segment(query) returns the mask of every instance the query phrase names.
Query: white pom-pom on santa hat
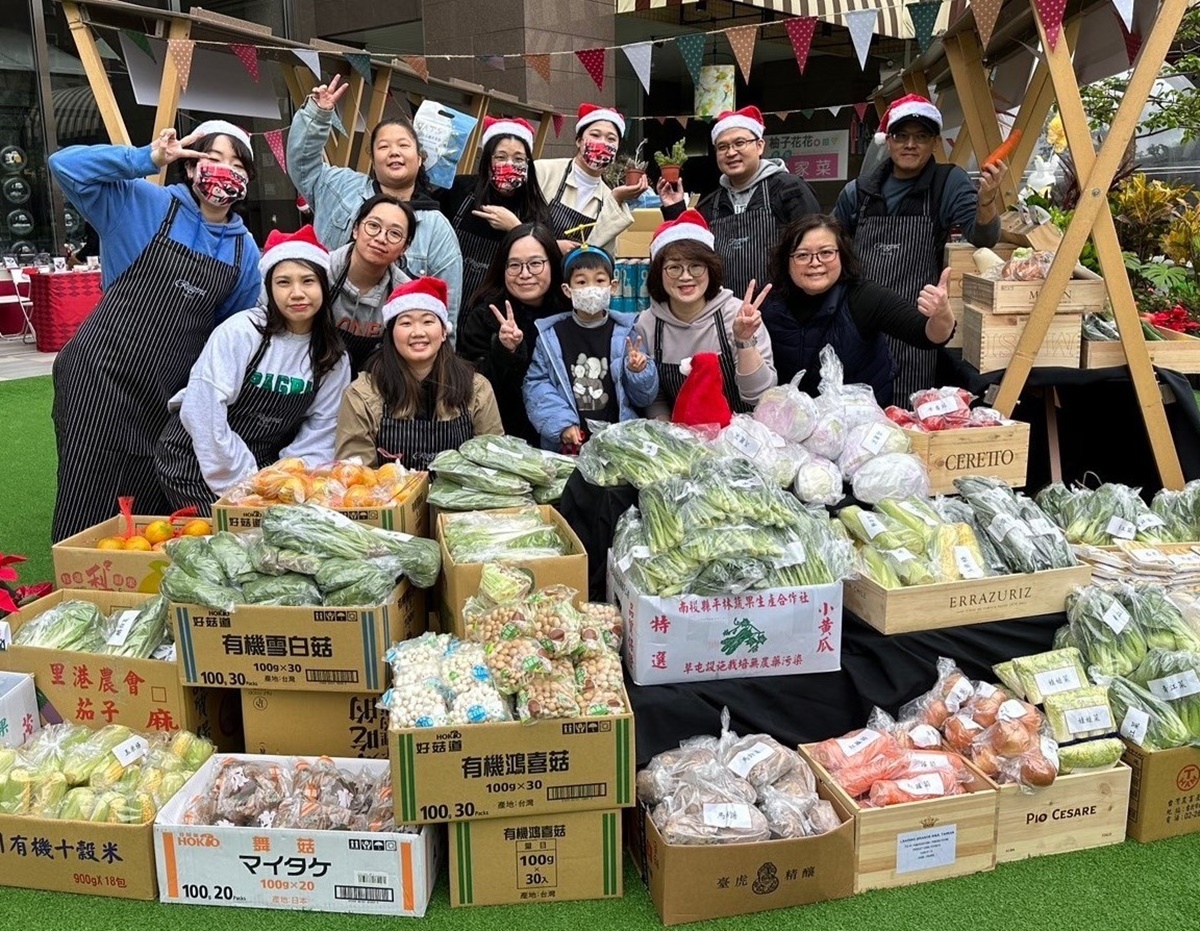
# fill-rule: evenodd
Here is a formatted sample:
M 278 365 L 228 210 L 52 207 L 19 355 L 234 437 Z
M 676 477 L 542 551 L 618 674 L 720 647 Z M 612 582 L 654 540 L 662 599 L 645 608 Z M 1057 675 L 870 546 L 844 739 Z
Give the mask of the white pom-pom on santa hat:
M 251 138 L 248 132 L 236 125 L 226 120 L 220 119 L 212 119 L 200 123 L 193 132 L 200 134 L 195 138 L 200 139 L 213 134 L 223 134 L 238 140 L 252 153 Z
M 519 118 L 500 118 L 484 117 L 484 129 L 480 143 L 481 148 L 494 138 L 506 135 L 514 136 L 525 142 L 531 150 L 534 144 L 534 131 L 532 126 L 527 120 Z
M 924 119 L 932 123 L 936 128 L 936 133 L 940 135 L 943 125 L 941 112 L 928 98 L 915 94 L 908 94 L 894 101 L 886 110 L 874 138 L 875 142 L 883 144 L 891 127 L 902 124 L 906 119 Z
M 724 111 L 720 114 L 711 131 L 711 139 L 714 145 L 721 134 L 731 129 L 739 128 L 744 129 L 752 133 L 755 139 L 762 139 L 765 132 L 765 123 L 761 112 L 757 107 L 748 106 L 735 111 Z
M 625 119 L 617 110 L 588 103 L 582 103 L 578 110 L 576 129 L 577 135 L 588 126 L 596 122 L 605 121 L 613 123 L 622 139 L 625 134 L 626 126 Z
M 692 365 L 692 357 L 689 356 L 681 360 L 679 364 L 679 372 L 685 377 L 691 373 Z
M 258 264 L 260 273 L 265 281 L 269 276 L 271 269 L 282 261 L 293 260 L 306 260 L 320 266 L 328 275 L 330 266 L 329 252 L 317 238 L 314 228 L 310 223 L 293 233 L 287 233 L 273 229 L 268 236 Z
M 661 249 L 672 243 L 687 240 L 699 242 L 710 249 L 714 248 L 714 236 L 703 217 L 696 209 L 687 209 L 677 219 L 662 223 L 655 232 L 650 245 L 650 254 L 652 261 Z
M 402 284 L 395 288 L 381 309 L 382 320 L 385 326 L 394 318 L 408 312 L 429 312 L 438 317 L 446 330 L 450 329 L 448 310 L 448 291 L 446 283 L 438 278 L 426 276 Z

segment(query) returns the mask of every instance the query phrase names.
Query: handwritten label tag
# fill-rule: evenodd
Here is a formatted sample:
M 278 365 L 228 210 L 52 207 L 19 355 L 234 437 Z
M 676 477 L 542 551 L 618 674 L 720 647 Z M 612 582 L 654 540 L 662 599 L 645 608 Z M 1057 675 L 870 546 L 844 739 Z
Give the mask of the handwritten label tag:
M 975 558 L 969 547 L 963 546 L 954 546 L 953 550 L 956 566 L 961 576 L 965 579 L 977 579 L 985 577 L 985 573 Z
M 1195 694 L 1200 693 L 1200 680 L 1194 670 L 1184 670 L 1186 671 L 1162 678 L 1149 680 L 1148 687 L 1153 694 L 1161 699 L 1169 701 L 1176 701 Z
M 860 515 L 861 521 L 864 531 L 871 540 L 880 535 L 887 532 L 888 528 L 878 516 L 872 513 L 863 511 Z
M 1137 534 L 1137 527 L 1131 522 L 1113 514 L 1106 526 L 1106 532 L 1115 539 L 1134 540 Z
M 1083 687 L 1083 683 L 1080 681 L 1077 669 L 1073 666 L 1069 666 L 1034 674 L 1034 678 L 1039 690 L 1043 696 L 1050 695 Z
M 881 737 L 880 733 L 871 729 L 867 729 L 853 738 L 845 737 L 835 738 L 845 756 L 850 757 L 857 754 Z
M 1070 734 L 1075 735 L 1096 731 L 1111 731 L 1114 727 L 1110 709 L 1106 706 L 1097 706 L 1065 711 L 1065 723 Z
M 1128 611 L 1118 602 L 1114 602 L 1101 614 L 1101 619 L 1116 635 L 1120 635 L 1132 619 Z
M 750 805 L 737 803 L 705 803 L 703 807 L 703 821 L 705 825 L 718 828 L 729 828 L 750 829 L 752 825 L 749 809 Z
M 135 621 L 139 613 L 137 610 L 127 610 L 120 613 L 115 624 L 113 631 L 106 640 L 107 645 L 117 647 L 124 646 Z
M 893 429 L 882 423 L 877 423 L 872 426 L 863 439 L 861 444 L 864 449 L 872 454 L 878 454 L 887 441 Z
M 761 442 L 746 432 L 740 427 L 735 425 L 726 430 L 724 436 L 733 446 L 746 456 L 755 457 L 761 452 L 762 446 Z
M 762 760 L 768 759 L 776 753 L 775 749 L 762 742 L 756 742 L 754 746 L 736 755 L 728 764 L 728 768 L 744 779 L 752 767 Z
M 12 637 L 10 624 L 6 621 L 0 620 L 0 651 L 6 651 L 12 641 Z
M 1141 709 L 1129 707 L 1120 727 L 1120 735 L 1141 747 L 1146 737 L 1150 720 L 1150 715 Z
M 128 767 L 142 759 L 148 751 L 149 747 L 148 743 L 144 738 L 136 736 L 124 741 L 113 748 L 112 753 L 119 763 L 124 767 Z
M 947 396 L 926 402 L 917 407 L 916 412 L 919 419 L 923 420 L 950 413 L 960 409 L 961 400 L 956 393 Z

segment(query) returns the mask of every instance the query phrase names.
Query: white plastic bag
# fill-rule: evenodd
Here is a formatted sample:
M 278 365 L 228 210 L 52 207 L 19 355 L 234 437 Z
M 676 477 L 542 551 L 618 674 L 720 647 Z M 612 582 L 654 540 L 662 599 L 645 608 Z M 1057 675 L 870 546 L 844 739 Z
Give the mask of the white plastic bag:
M 857 425 L 850 431 L 838 464 L 846 480 L 851 480 L 861 467 L 875 457 L 889 453 L 908 453 L 911 448 L 911 442 L 904 429 L 887 420 Z
M 911 454 L 889 453 L 872 459 L 859 468 L 852 481 L 852 488 L 855 499 L 873 505 L 884 498 L 930 497 L 930 482 L 927 467 L 921 459 Z
M 814 429 L 819 415 L 815 399 L 797 387 L 805 372 L 801 370 L 788 385 L 781 385 L 768 389 L 761 395 L 752 417 L 790 443 L 800 443 L 809 437 Z
M 836 464 L 828 459 L 811 454 L 808 459 L 800 465 L 793 486 L 795 494 L 803 504 L 830 505 L 837 504 L 844 497 L 842 475 Z

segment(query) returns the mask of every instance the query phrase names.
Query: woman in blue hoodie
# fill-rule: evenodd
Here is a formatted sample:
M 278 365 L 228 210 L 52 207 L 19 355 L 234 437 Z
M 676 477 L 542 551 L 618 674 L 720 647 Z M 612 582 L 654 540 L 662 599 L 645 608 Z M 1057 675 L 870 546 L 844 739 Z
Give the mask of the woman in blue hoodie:
M 115 514 L 118 496 L 134 495 L 139 513 L 163 513 L 167 505 L 157 481 L 153 457 L 156 441 L 168 418 L 167 401 L 181 389 L 215 325 L 237 311 L 256 304 L 261 288 L 257 245 L 232 206 L 245 197 L 254 169 L 248 133 L 225 121 L 213 119 L 182 139 L 168 127 L 149 145 L 140 148 L 104 145 L 68 147 L 50 156 L 48 166 L 64 193 L 101 236 L 104 297 L 55 360 L 53 413 L 58 453 L 58 485 L 52 537 L 56 542 Z M 163 187 L 144 180 L 174 162 L 185 180 Z

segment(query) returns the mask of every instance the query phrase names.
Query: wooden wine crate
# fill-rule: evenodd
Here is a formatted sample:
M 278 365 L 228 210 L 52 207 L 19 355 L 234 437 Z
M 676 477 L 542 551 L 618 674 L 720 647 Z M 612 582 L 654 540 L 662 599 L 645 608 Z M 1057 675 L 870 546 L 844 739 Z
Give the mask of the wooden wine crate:
M 1013 487 L 1023 487 L 1026 481 L 1029 453 L 1030 425 L 1015 421 L 1001 426 L 957 429 L 931 432 L 908 431 L 913 453 L 924 461 L 928 469 L 932 494 L 956 494 L 954 479 L 970 475 L 999 478 Z
M 1147 341 L 1147 346 L 1152 364 L 1183 373 L 1194 374 L 1200 373 L 1200 339 L 1167 329 L 1155 328 L 1165 339 L 1161 342 Z M 1081 369 L 1092 369 L 1126 366 L 1126 360 L 1122 344 L 1118 341 L 1101 341 L 1083 339 L 1081 346 Z
M 997 863 L 1117 844 L 1125 840 L 1132 770 L 1125 764 L 1120 762 L 1115 768 L 1060 775 L 1051 786 L 1024 793 L 1016 784 L 998 786 Z
M 808 746 L 798 747 L 821 783 L 841 807 L 853 815 L 855 827 L 855 892 L 908 885 L 995 869 L 996 860 L 996 825 L 999 793 L 991 783 L 967 763 L 973 775 L 966 794 L 905 803 L 881 808 L 867 808 L 850 796 L 808 752 Z
M 945 348 L 954 348 L 961 349 L 963 344 L 963 317 L 964 305 L 961 297 L 950 295 L 949 300 L 950 306 L 956 322 L 956 327 L 949 341 L 945 344 Z
M 964 273 L 962 280 L 962 297 L 966 306 L 994 314 L 1014 314 L 1027 315 L 1031 313 L 1044 284 L 1044 280 L 1024 281 L 996 281 L 971 273 Z M 1071 279 L 1056 308 L 1056 314 L 1081 314 L 1103 311 L 1107 302 L 1107 289 L 1103 278 L 1089 279 Z
M 998 315 L 979 310 L 968 303 L 963 311 L 963 358 L 982 374 L 1007 368 L 1010 363 L 1028 319 L 1028 315 Z M 1034 360 L 1034 367 L 1057 367 L 1077 369 L 1080 364 L 1082 314 L 1060 314 L 1053 317 L 1042 344 Z
M 945 246 L 944 257 L 944 266 L 951 268 L 951 275 L 948 284 L 948 294 L 951 300 L 962 297 L 963 274 L 977 274 L 978 270 L 973 257 L 978 248 L 970 243 L 949 243 Z M 1003 259 L 1008 260 L 1017 246 L 1007 243 L 998 243 L 989 248 Z

